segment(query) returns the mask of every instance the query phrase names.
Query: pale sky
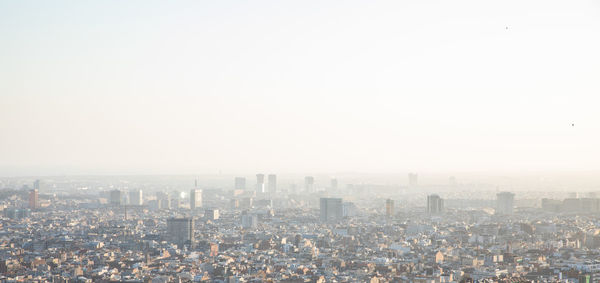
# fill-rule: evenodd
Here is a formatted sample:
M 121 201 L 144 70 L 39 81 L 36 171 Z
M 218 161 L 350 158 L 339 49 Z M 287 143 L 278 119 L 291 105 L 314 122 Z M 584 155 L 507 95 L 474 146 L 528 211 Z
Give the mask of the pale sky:
M 165 1 L 0 1 L 0 175 L 105 174 L 168 174 L 280 172 L 375 172 L 567 170 L 600 170 L 600 2 L 593 1 Z

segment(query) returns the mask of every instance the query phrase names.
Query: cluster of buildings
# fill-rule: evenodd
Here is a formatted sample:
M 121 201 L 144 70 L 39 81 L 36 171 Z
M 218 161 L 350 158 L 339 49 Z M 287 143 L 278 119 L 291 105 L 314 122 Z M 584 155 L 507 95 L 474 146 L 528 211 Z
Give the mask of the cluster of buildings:
M 445 207 L 441 194 L 421 194 L 408 185 L 401 194 L 417 194 L 417 203 L 407 204 L 395 195 L 366 190 L 343 193 L 336 189 L 334 193 L 316 187 L 314 178 L 306 178 L 302 194 L 277 190 L 276 177 L 267 176 L 266 191 L 255 189 L 264 186 L 264 175 L 258 174 L 256 188 L 247 190 L 244 178 L 235 178 L 231 189 L 198 188 L 197 182 L 192 189 L 154 190 L 118 188 L 50 192 L 36 189 L 35 201 L 48 204 L 31 206 L 31 192 L 7 188 L 2 191 L 0 228 L 0 282 L 431 282 L 596 282 L 600 280 L 600 227 L 596 210 L 567 213 L 548 209 L 548 200 L 536 208 L 516 207 L 515 194 L 508 192 L 490 193 L 495 207 L 481 209 Z M 372 197 L 356 196 L 356 192 Z

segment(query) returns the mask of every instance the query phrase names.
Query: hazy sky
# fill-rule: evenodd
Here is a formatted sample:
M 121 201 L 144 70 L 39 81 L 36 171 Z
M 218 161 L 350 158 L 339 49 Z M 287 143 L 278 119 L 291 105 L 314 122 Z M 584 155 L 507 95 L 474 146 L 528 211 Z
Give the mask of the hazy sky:
M 316 172 L 358 171 L 363 172 L 537 170 L 600 170 L 600 1 L 149 1 L 0 1 L 0 175 L 157 173 Z

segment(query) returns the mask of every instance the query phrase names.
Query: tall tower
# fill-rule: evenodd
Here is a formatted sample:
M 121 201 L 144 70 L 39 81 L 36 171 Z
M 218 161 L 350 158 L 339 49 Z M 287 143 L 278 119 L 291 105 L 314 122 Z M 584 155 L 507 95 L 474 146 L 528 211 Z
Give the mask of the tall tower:
M 256 193 L 259 194 L 265 193 L 265 181 L 264 179 L 265 175 L 263 174 L 256 174 L 257 181 L 256 186 Z
M 195 189 L 197 188 L 190 190 L 190 209 L 195 210 L 193 209 L 201 208 L 202 206 L 202 190 L 200 189 Z
M 110 204 L 113 206 L 120 206 L 121 204 L 121 191 L 116 189 L 110 191 Z
M 343 206 L 341 198 L 320 198 L 320 220 L 323 222 L 335 221 L 341 219 L 343 216 Z
M 39 199 L 38 190 L 36 189 L 34 189 L 29 192 L 29 208 L 31 209 L 35 209 L 39 208 Z
M 167 221 L 167 234 L 169 241 L 176 244 L 180 247 L 182 247 L 185 245 L 194 246 L 194 220 L 191 218 L 168 218 Z
M 235 189 L 238 190 L 245 190 L 246 188 L 246 178 L 242 177 L 236 177 L 235 180 Z
M 501 192 L 497 194 L 497 199 L 496 204 L 497 206 L 496 213 L 501 214 L 513 214 L 514 204 L 514 198 L 515 194 L 510 192 Z
M 132 206 L 133 205 L 139 206 L 143 204 L 143 198 L 142 191 L 141 189 L 139 190 L 134 190 L 129 192 L 129 202 Z
M 434 195 L 428 195 L 427 198 L 427 210 L 428 214 L 433 215 L 437 215 L 442 213 L 444 209 L 444 206 L 443 199 L 436 194 L 432 194 Z
M 394 201 L 391 199 L 387 199 L 386 202 L 386 216 L 388 217 L 392 217 L 394 214 Z
M 332 191 L 336 191 L 338 188 L 338 180 L 336 178 L 332 178 L 331 181 L 330 188 Z
M 310 176 L 306 176 L 305 179 L 304 185 L 305 187 L 305 191 L 309 193 L 315 192 L 314 191 L 314 177 Z
M 275 174 L 272 174 L 268 175 L 268 192 L 271 194 L 275 194 L 277 189 L 277 177 Z
M 39 192 L 40 188 L 40 180 L 38 179 L 36 179 L 33 184 L 33 188 L 34 190 L 38 190 Z

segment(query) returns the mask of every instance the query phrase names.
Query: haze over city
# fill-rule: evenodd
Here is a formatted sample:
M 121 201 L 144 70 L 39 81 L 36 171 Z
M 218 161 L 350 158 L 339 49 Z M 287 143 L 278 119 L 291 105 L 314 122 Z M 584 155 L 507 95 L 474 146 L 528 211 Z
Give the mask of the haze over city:
M 80 283 L 307 282 L 508 283 L 533 282 L 600 283 L 600 99 L 600 2 L 589 0 L 561 1 L 356 1 L 140 1 L 4 1 L 0 0 L 0 283 L 25 282 Z
M 600 59 L 600 7 L 596 1 L 504 1 L 492 4 L 476 1 L 403 3 L 395 1 L 324 3 L 319 1 L 281 2 L 273 1 L 218 3 L 139 1 L 123 2 L 59 2 L 1 1 L 0 6 L 0 133 L 0 176 L 54 175 L 250 173 L 263 170 L 292 173 L 315 172 L 405 173 L 411 171 L 456 171 L 475 172 L 563 171 L 598 170 L 600 117 L 596 108 Z

